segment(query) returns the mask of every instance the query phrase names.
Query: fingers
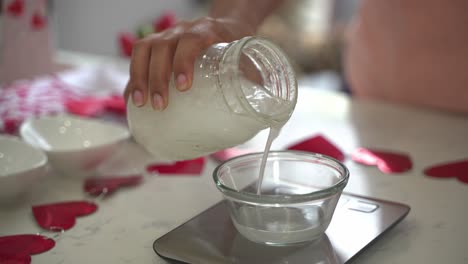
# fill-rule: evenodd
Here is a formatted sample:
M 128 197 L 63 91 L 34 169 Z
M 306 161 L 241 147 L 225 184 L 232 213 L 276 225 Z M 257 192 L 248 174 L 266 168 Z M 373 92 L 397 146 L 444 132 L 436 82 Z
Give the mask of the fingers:
M 126 89 L 125 87 L 124 94 L 124 98 L 126 103 L 127 103 L 130 96 L 131 90 L 130 82 L 127 82 Z
M 132 98 L 133 104 L 139 107 L 143 106 L 146 103 L 148 95 L 148 72 L 149 62 L 151 50 L 151 46 L 149 42 L 145 40 L 143 40 L 136 43 L 133 48 L 132 53 L 132 57 L 130 65 L 130 79 L 126 89 L 126 96 Z
M 235 27 L 227 23 L 215 19 L 203 18 L 192 22 L 181 22 L 175 27 L 160 33 L 155 34 L 137 42 L 133 50 L 130 68 L 130 80 L 127 86 L 124 94 L 126 99 L 131 99 L 136 106 L 142 106 L 146 103 L 151 103 L 154 110 L 163 110 L 168 106 L 169 84 L 173 73 L 175 86 L 180 91 L 185 91 L 191 88 L 193 81 L 194 69 L 194 65 L 197 58 L 201 53 L 213 44 L 219 42 L 228 42 L 243 35 L 242 31 L 236 32 Z
M 193 80 L 194 66 L 196 60 L 198 56 L 214 42 L 215 38 L 206 35 L 194 34 L 189 32 L 182 35 L 178 41 L 177 48 L 174 55 L 173 62 L 174 81 L 177 89 L 180 91 L 185 91 L 191 88 Z
M 150 69 L 148 82 L 152 106 L 154 110 L 159 111 L 165 109 L 168 103 L 168 96 L 169 84 L 172 73 L 172 65 L 174 53 L 177 46 L 177 36 L 176 34 L 160 39 L 152 43 L 151 56 L 149 66 Z

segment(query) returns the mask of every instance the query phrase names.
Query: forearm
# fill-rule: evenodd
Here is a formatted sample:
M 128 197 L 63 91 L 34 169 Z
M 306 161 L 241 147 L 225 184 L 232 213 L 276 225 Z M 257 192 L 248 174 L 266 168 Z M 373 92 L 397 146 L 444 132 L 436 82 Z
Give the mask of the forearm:
M 259 27 L 266 17 L 268 17 L 284 0 L 214 0 L 210 12 L 210 16 L 216 18 L 221 18 L 232 19 L 237 21 L 241 21 L 251 26 L 255 30 Z

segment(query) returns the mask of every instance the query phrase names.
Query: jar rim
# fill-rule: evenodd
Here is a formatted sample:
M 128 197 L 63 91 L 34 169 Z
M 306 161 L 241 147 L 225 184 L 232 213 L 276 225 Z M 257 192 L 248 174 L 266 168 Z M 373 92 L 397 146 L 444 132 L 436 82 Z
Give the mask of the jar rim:
M 293 68 L 286 55 L 278 46 L 271 41 L 263 37 L 253 36 L 248 36 L 236 41 L 235 41 L 228 46 L 227 50 L 224 54 L 224 56 L 233 56 L 235 60 L 231 62 L 239 66 L 242 50 L 253 42 L 258 45 L 259 44 L 272 54 L 276 65 L 283 65 L 283 70 L 284 78 L 287 83 L 287 88 L 281 87 L 282 89 L 286 89 L 291 95 L 287 98 L 282 98 L 279 96 L 275 96 L 291 103 L 291 107 L 286 109 L 282 112 L 275 114 L 275 116 L 264 113 L 256 110 L 246 98 L 246 94 L 241 83 L 237 84 L 236 94 L 239 99 L 242 106 L 251 114 L 265 123 L 274 123 L 271 125 L 283 124 L 290 118 L 297 102 L 298 93 L 296 76 L 292 70 Z M 239 71 L 234 71 L 234 79 L 239 80 L 240 76 Z
M 340 171 L 341 178 L 337 182 L 330 186 L 317 191 L 304 194 L 286 195 L 272 195 L 258 194 L 250 192 L 235 190 L 225 185 L 219 178 L 221 170 L 230 164 L 240 163 L 253 158 L 260 158 L 263 156 L 263 152 L 259 152 L 247 154 L 235 157 L 225 161 L 216 167 L 213 173 L 213 179 L 218 189 L 227 197 L 231 199 L 259 204 L 286 204 L 308 202 L 314 200 L 320 200 L 336 194 L 341 193 L 344 188 L 347 184 L 349 177 L 349 171 L 345 165 L 339 161 L 331 157 L 322 154 L 299 151 L 294 151 L 288 150 L 286 151 L 270 151 L 268 157 L 287 157 L 308 160 L 315 160 L 319 162 L 325 162 L 324 165 L 327 163 L 333 166 L 334 170 Z

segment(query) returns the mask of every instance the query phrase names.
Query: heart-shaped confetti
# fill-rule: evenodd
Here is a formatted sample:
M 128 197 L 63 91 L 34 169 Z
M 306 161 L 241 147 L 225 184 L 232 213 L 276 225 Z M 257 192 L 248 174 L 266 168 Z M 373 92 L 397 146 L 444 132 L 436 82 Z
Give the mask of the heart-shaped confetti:
M 88 215 L 96 211 L 98 206 L 94 203 L 86 201 L 72 201 L 68 202 L 57 203 L 35 206 L 32 207 L 33 214 L 38 224 L 42 227 L 46 229 L 54 231 L 63 230 L 67 230 L 74 226 L 76 221 L 76 217 Z
M 219 161 L 225 161 L 232 158 L 250 153 L 254 152 L 253 151 L 248 149 L 232 148 L 229 148 L 224 150 L 216 152 L 212 154 L 211 153 L 211 157 Z
M 125 115 L 126 111 L 126 106 L 124 98 L 121 96 L 112 96 L 103 98 L 90 97 L 86 97 L 78 99 L 70 99 L 65 102 L 65 106 L 68 112 L 77 115 L 85 117 L 95 116 L 100 114 L 105 110 L 118 114 Z
M 16 235 L 6 236 L 0 237 L 0 263 L 30 263 L 31 259 L 30 255 L 39 254 L 47 251 L 51 249 L 55 246 L 55 241 L 49 238 L 40 235 L 26 234 Z
M 12 255 L 14 256 L 6 255 L 1 255 L 0 253 L 0 264 L 30 264 L 31 262 L 31 256 L 29 255 L 16 255 L 18 256 Z
M 46 16 L 38 13 L 34 13 L 31 19 L 31 27 L 36 30 L 40 30 L 44 28 L 47 24 L 47 20 Z
M 66 101 L 65 106 L 68 112 L 77 115 L 85 117 L 95 116 L 102 112 L 105 108 L 105 106 L 103 100 L 101 99 L 90 97 L 85 97 L 87 98 L 77 99 L 79 100 L 71 99 Z
M 317 153 L 329 156 L 334 158 L 340 161 L 344 161 L 344 156 L 343 152 L 339 149 L 326 138 L 322 135 L 317 135 L 288 147 L 288 150 L 306 151 L 309 152 Z
M 183 161 L 179 161 L 172 164 L 155 164 L 148 166 L 147 171 L 152 173 L 156 172 L 162 175 L 199 175 L 202 173 L 204 166 L 206 160 L 202 157 L 196 159 Z
M 122 97 L 124 96 L 112 96 L 104 101 L 106 109 L 117 114 L 125 115 L 126 113 L 126 103 L 124 98 Z
M 99 195 L 103 193 L 110 194 L 114 192 L 118 189 L 122 187 L 128 187 L 135 186 L 141 183 L 144 178 L 140 175 L 130 175 L 132 176 L 118 177 L 102 177 L 90 178 L 86 179 L 84 186 L 84 190 L 88 193 L 92 195 Z
M 365 148 L 359 148 L 353 152 L 351 156 L 353 161 L 365 165 L 371 166 L 375 166 L 381 171 L 388 174 L 406 172 L 412 168 L 412 163 L 408 155 L 400 153 L 384 151 L 376 150 Z
M 17 119 L 5 119 L 4 122 L 4 129 L 5 133 L 7 133 L 13 135 L 17 133 L 18 129 L 22 122 L 21 120 Z
M 448 163 L 438 164 L 425 169 L 424 172 L 427 176 L 439 178 L 457 178 L 461 182 L 468 184 L 468 159 L 466 160 L 462 160 L 450 162 Z
M 14 0 L 8 5 L 6 9 L 8 13 L 9 14 L 13 16 L 19 16 L 23 14 L 24 10 L 24 1 L 22 0 Z

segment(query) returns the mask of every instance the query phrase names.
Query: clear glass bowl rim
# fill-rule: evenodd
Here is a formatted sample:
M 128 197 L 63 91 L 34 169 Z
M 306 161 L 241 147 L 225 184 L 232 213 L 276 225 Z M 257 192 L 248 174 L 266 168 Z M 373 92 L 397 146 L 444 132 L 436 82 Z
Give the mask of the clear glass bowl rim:
M 314 160 L 319 162 L 319 163 L 324 161 L 332 165 L 335 169 L 338 168 L 343 172 L 339 181 L 331 186 L 318 191 L 304 194 L 292 195 L 258 195 L 254 193 L 239 191 L 237 191 L 223 184 L 219 179 L 218 174 L 227 165 L 237 162 L 246 161 L 255 157 L 260 160 L 264 152 L 256 152 L 235 157 L 225 161 L 217 166 L 213 172 L 213 178 L 217 188 L 228 198 L 244 202 L 248 202 L 256 204 L 291 204 L 309 202 L 311 201 L 325 199 L 338 193 L 341 193 L 348 181 L 349 177 L 349 171 L 343 163 L 331 157 L 322 154 L 307 152 L 286 150 L 288 151 L 270 151 L 268 158 L 282 157 L 295 158 L 299 160 Z

